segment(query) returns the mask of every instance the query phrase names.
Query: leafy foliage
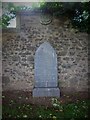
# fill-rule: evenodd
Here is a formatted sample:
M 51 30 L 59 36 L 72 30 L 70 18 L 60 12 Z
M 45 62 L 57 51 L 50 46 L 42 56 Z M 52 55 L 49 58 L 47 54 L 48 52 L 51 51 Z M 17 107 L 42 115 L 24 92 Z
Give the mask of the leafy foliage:
M 54 16 L 60 17 L 62 15 L 67 15 L 70 20 L 71 18 L 72 23 L 74 27 L 79 29 L 81 31 L 89 32 L 89 26 L 90 28 L 89 24 L 90 10 L 90 3 L 86 2 L 81 2 L 83 3 L 79 2 L 80 3 L 74 2 L 63 2 L 65 3 L 61 2 L 53 2 L 51 3 L 47 2 L 41 5 L 41 9 L 46 12 L 48 11 L 52 13 L 53 13 Z
M 2 25 L 2 28 L 6 28 L 10 23 L 9 21 L 15 17 L 15 15 L 14 14 L 11 14 L 7 15 L 2 15 L 2 23 L 0 25 Z
M 46 2 L 42 4 L 41 2 L 40 8 L 41 10 L 46 12 L 50 11 L 51 12 L 55 12 L 59 11 L 62 7 L 62 3 L 58 2 Z
M 89 33 L 90 32 L 89 29 L 90 25 L 89 24 L 90 14 L 90 10 L 89 3 L 87 2 L 85 3 L 81 3 L 79 8 L 76 8 L 74 12 L 73 19 L 72 17 L 72 22 L 75 28 L 76 27 L 77 28 L 81 31 L 85 31 Z
M 17 11 L 22 10 L 31 10 L 33 8 L 38 8 L 43 12 L 49 12 L 55 16 L 59 17 L 62 16 L 67 15 L 70 20 L 71 18 L 72 24 L 75 28 L 77 28 L 81 31 L 88 32 L 89 34 L 90 30 L 89 32 L 90 24 L 89 25 L 90 14 L 90 3 L 88 2 L 81 2 L 83 3 L 79 2 L 43 2 L 45 1 L 41 2 L 38 4 L 34 4 L 33 2 L 32 6 L 29 7 L 25 6 L 16 6 L 12 3 L 8 3 L 6 6 L 6 9 L 7 13 L 6 11 L 4 15 L 3 13 L 2 20 L 0 21 L 0 25 L 2 25 L 2 27 L 7 27 L 9 24 L 10 18 L 11 20 L 14 16 L 15 17 Z M 3 9 L 4 11 L 5 7 L 3 4 Z
M 30 10 L 31 8 L 32 7 L 22 6 L 16 6 L 12 3 L 7 3 L 7 5 L 3 3 L 2 6 L 3 14 L 1 19 L 0 20 L 0 26 L 2 26 L 2 28 L 6 28 L 10 23 L 10 20 L 14 18 L 16 16 L 16 12 L 22 10 Z

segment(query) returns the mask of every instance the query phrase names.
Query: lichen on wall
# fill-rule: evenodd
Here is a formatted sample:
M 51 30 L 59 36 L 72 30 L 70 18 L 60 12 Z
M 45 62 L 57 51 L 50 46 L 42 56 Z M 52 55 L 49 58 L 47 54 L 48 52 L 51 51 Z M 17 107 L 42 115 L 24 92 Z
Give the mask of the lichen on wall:
M 52 22 L 48 25 L 42 25 L 40 22 L 40 14 L 36 13 L 38 14 L 32 15 L 28 14 L 26 15 L 24 14 L 20 14 L 20 31 L 10 32 L 8 28 L 8 30 L 3 32 L 2 41 L 2 51 L 3 72 L 2 70 L 3 78 L 3 90 L 8 90 L 6 89 L 13 90 L 11 89 L 20 90 L 32 90 L 34 86 L 34 60 L 35 52 L 40 45 L 44 42 L 47 41 L 52 45 L 55 50 L 57 54 L 58 66 L 58 82 L 61 92 L 68 92 L 83 91 L 87 91 L 88 89 L 88 46 L 87 33 L 82 33 L 78 32 L 70 27 L 67 26 L 71 23 L 66 23 L 66 22 L 64 18 L 59 19 L 54 17 L 53 18 Z

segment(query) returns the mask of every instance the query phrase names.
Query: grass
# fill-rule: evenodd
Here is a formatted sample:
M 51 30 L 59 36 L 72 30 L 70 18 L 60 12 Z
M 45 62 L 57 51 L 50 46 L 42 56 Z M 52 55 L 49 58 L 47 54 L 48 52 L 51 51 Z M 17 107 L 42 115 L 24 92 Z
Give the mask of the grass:
M 33 105 L 29 104 L 17 104 L 13 102 L 15 101 L 10 101 L 12 102 L 8 105 L 3 105 L 2 109 L 3 113 L 2 114 L 3 118 L 36 118 L 34 119 L 39 118 L 44 118 L 42 119 L 51 118 L 54 120 L 60 120 L 61 117 L 61 120 L 64 120 L 66 118 L 70 118 L 68 119 L 74 120 L 76 118 L 88 118 L 88 108 L 90 105 L 90 101 L 88 100 L 84 101 L 80 101 L 75 103 L 69 104 L 60 104 L 59 107 L 55 107 L 55 106 L 52 107 L 38 106 Z

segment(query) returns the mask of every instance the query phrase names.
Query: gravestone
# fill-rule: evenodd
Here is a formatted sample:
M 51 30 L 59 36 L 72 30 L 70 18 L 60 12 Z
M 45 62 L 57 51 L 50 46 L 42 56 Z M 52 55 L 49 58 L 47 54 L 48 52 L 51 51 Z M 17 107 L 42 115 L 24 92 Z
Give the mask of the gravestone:
M 35 76 L 34 86 L 33 93 L 33 97 L 59 97 L 60 95 L 60 91 L 58 87 L 57 74 L 57 55 L 55 51 L 52 47 L 48 42 L 44 42 L 37 50 L 35 56 L 35 72 L 34 70 Z

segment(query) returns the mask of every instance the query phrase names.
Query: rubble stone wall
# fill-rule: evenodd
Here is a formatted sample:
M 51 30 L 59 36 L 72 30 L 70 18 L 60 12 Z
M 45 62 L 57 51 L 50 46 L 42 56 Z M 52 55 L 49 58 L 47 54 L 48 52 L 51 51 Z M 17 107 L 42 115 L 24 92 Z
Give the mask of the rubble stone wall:
M 32 91 L 32 90 L 34 86 L 34 60 L 35 52 L 37 49 L 43 42 L 48 41 L 52 46 L 56 52 L 57 54 L 58 68 L 58 82 L 61 92 L 66 92 L 71 91 L 69 92 L 82 91 L 87 91 L 88 89 L 88 45 L 87 34 L 78 32 L 70 27 L 70 25 L 69 21 L 64 19 L 64 18 L 59 19 L 54 17 L 53 18 L 52 22 L 48 25 L 42 25 L 40 22 L 40 14 L 32 14 L 34 15 L 29 14 L 25 14 L 21 13 L 23 14 L 19 14 L 18 19 L 20 20 L 18 25 L 20 29 L 13 30 L 8 28 L 7 30 L 3 30 L 2 41 L 2 68 L 3 66 L 2 72 L 2 76 L 3 90 L 14 90 L 12 89 L 19 90 L 28 90 Z

